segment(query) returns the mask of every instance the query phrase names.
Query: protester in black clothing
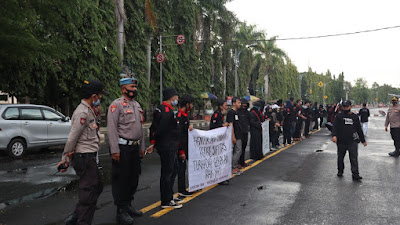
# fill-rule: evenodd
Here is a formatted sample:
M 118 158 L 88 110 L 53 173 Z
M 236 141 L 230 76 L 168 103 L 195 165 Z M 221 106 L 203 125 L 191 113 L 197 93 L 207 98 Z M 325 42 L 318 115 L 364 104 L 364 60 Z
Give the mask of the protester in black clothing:
M 173 106 L 177 106 L 179 97 L 177 92 L 172 88 L 170 87 L 163 90 L 163 101 L 156 111 L 153 119 L 154 135 L 151 135 L 151 143 L 155 144 L 154 146 L 157 150 L 160 156 L 161 164 L 160 191 L 161 193 L 161 208 L 180 208 L 183 206 L 173 200 L 173 186 L 177 171 L 177 158 L 179 131 L 178 125 L 173 110 Z M 158 117 L 157 119 L 156 113 L 158 111 Z
M 324 118 L 327 117 L 327 112 L 323 106 L 324 105 L 320 105 L 319 108 L 320 125 L 321 129 L 322 128 L 324 123 Z
M 311 101 L 307 100 L 305 101 L 305 105 L 302 106 L 302 111 L 304 118 L 305 116 L 304 125 L 304 135 L 306 138 L 310 138 L 309 132 L 311 120 L 312 118 L 312 113 L 310 107 L 310 102 Z
M 282 113 L 283 113 L 284 120 L 283 121 L 283 144 L 291 144 L 291 132 L 293 113 L 291 102 L 292 101 L 288 100 L 286 102 L 286 107 L 284 108 Z
M 213 129 L 225 126 L 228 126 L 228 123 L 224 123 L 224 114 L 228 108 L 227 102 L 224 100 L 221 99 L 217 100 L 217 109 L 214 113 L 211 118 L 210 125 L 210 130 Z
M 359 110 L 358 116 L 360 116 L 360 118 L 361 126 L 365 136 L 367 135 L 368 129 L 368 118 L 370 115 L 369 109 L 367 107 L 365 102 L 363 105 L 363 106 L 364 107 Z
M 242 131 L 241 129 L 242 135 L 241 133 L 242 141 L 242 150 L 241 155 L 239 161 L 239 166 L 241 167 L 245 167 L 249 165 L 245 162 L 245 150 L 247 146 L 248 142 L 248 133 L 250 129 L 250 112 L 248 111 L 249 105 L 248 101 L 244 98 L 242 98 L 241 101 L 241 107 L 238 111 L 239 121 L 241 125 Z
M 180 100 L 180 108 L 178 113 L 176 117 L 179 128 L 179 135 L 178 168 L 178 195 L 182 197 L 190 197 L 193 193 L 186 191 L 186 171 L 188 156 L 188 132 L 194 128 L 190 124 L 189 117 L 188 113 L 192 110 L 193 106 L 194 99 L 191 95 L 185 94 Z
M 353 180 L 361 181 L 362 177 L 359 175 L 358 160 L 358 144 L 361 140 L 364 146 L 367 146 L 361 127 L 359 119 L 357 115 L 351 112 L 351 101 L 346 100 L 342 105 L 342 112 L 335 117 L 333 125 L 333 136 L 332 141 L 337 143 L 338 155 L 337 165 L 338 167 L 338 172 L 337 176 L 342 177 L 344 170 L 344 158 L 347 150 L 349 153 L 349 157 L 351 165 L 352 176 Z
M 258 160 L 262 158 L 263 157 L 262 146 L 262 129 L 261 120 L 262 114 L 260 114 L 261 103 L 259 102 L 253 102 L 253 107 L 250 112 L 250 158 L 254 160 Z
M 279 106 L 275 105 L 270 108 L 272 108 L 270 120 L 270 135 L 272 146 L 271 151 L 279 149 L 279 141 L 280 129 L 281 125 L 280 124 L 278 112 Z
M 313 129 L 314 130 L 318 130 L 319 128 L 318 120 L 319 116 L 319 110 L 317 102 L 315 102 L 312 109 L 312 120 L 314 124 Z
M 227 120 L 226 120 L 229 124 L 233 126 L 232 135 L 232 141 L 233 145 L 232 154 L 232 173 L 235 174 L 239 174 L 242 172 L 237 168 L 241 153 L 242 144 L 242 136 L 241 138 L 242 130 L 241 125 L 239 121 L 239 117 L 237 113 L 239 108 L 241 107 L 241 102 L 239 98 L 235 97 L 232 98 L 232 102 L 233 108 L 228 111 L 227 116 Z
M 301 139 L 301 131 L 303 124 L 303 123 L 306 118 L 307 117 L 303 116 L 302 109 L 301 100 L 298 100 L 297 102 L 297 106 L 295 110 L 296 116 L 296 126 L 295 131 L 293 137 L 294 140 L 296 141 L 300 141 Z

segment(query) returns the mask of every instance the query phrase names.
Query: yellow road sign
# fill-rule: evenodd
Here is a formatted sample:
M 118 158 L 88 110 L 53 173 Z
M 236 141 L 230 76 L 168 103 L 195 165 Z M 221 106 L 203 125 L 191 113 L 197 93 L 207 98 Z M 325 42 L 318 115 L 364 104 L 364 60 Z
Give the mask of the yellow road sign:
M 321 80 L 318 84 L 319 87 L 322 87 L 324 85 L 322 81 Z
M 376 102 L 378 99 L 379 98 L 375 98 Z
M 311 88 L 309 93 L 312 94 L 312 90 Z
M 325 95 L 324 98 L 327 99 L 329 97 Z

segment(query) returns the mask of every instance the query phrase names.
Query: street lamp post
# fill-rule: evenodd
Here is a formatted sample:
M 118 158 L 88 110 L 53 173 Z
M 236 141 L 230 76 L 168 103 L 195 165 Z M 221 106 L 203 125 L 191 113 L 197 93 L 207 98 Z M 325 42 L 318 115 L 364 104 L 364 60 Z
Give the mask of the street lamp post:
M 247 48 L 254 47 L 254 45 L 248 45 L 250 46 L 245 46 L 247 47 L 242 49 L 238 52 L 237 48 L 235 48 L 235 86 L 234 95 L 237 96 L 238 86 L 238 77 L 237 70 L 239 66 L 240 62 L 240 56 L 241 52 Z

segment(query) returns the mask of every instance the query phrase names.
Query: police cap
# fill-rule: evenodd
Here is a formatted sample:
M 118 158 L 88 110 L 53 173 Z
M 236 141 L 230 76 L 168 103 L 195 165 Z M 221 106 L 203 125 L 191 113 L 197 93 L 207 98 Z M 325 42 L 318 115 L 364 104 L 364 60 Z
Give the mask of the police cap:
M 81 93 L 83 98 L 90 98 L 91 95 L 96 94 L 102 93 L 104 95 L 108 96 L 109 94 L 108 92 L 104 90 L 105 86 L 104 85 L 101 81 L 89 79 L 84 81 L 81 88 Z
M 121 79 L 120 80 L 120 86 L 128 84 L 137 84 L 137 80 L 134 78 L 123 78 Z

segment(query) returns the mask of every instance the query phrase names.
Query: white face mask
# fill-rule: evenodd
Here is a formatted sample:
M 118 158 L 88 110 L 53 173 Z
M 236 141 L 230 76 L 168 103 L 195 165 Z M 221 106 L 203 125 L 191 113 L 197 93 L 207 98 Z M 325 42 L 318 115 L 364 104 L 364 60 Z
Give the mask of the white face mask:
M 175 100 L 170 103 L 174 106 L 178 105 L 178 100 Z

